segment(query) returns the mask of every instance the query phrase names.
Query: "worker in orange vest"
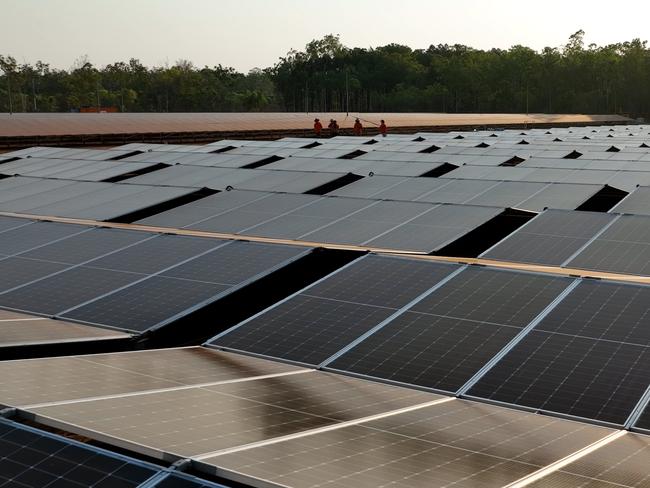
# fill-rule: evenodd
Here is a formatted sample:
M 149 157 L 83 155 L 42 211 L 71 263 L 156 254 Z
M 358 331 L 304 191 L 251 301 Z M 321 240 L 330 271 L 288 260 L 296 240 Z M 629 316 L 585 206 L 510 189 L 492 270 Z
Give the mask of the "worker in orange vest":
M 331 119 L 329 124 L 328 127 L 330 134 L 330 136 L 334 137 L 338 135 L 339 126 L 335 119 Z
M 353 132 L 355 136 L 360 136 L 362 135 L 363 127 L 361 123 L 359 118 L 356 118 L 353 128 Z
M 315 119 L 314 120 L 314 130 L 316 137 L 320 137 L 323 127 L 319 119 L 317 118 Z
M 386 121 L 382 119 L 380 122 L 379 131 L 382 136 L 382 137 L 386 137 L 387 133 L 387 127 L 385 122 Z

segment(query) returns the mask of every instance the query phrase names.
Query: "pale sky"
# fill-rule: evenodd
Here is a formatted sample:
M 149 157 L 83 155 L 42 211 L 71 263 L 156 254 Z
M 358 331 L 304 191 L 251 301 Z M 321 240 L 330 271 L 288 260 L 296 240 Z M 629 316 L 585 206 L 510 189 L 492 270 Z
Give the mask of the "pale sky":
M 325 0 L 317 2 L 313 0 L 0 0 L 0 54 L 12 55 L 20 62 L 34 62 L 39 59 L 57 68 L 69 68 L 79 56 L 86 55 L 98 66 L 135 57 L 149 66 L 175 62 L 179 59 L 188 59 L 198 66 L 223 64 L 245 72 L 251 68 L 271 66 L 291 48 L 301 49 L 311 40 L 330 33 L 339 34 L 343 43 L 350 47 L 374 47 L 393 42 L 421 48 L 440 43 L 460 43 L 479 48 L 507 48 L 518 43 L 537 49 L 565 44 L 569 35 L 580 29 L 586 30 L 586 43 L 606 44 L 639 38 L 650 39 L 650 1 L 560 0 L 527 1 L 517 0 Z

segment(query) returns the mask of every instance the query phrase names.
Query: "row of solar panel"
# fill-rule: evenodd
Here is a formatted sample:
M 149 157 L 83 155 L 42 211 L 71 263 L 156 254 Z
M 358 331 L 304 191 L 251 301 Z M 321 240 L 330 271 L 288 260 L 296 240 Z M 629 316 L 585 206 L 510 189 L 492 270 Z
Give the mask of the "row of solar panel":
M 126 333 L 80 324 L 73 323 L 2 310 L 0 310 L 0 349 L 49 344 L 59 344 L 75 342 L 105 341 L 123 339 L 127 339 L 131 336 Z
M 151 186 L 143 185 L 124 185 L 107 183 L 21 177 L 13 177 L 0 180 L 0 211 L 39 215 L 98 220 L 112 220 L 145 209 L 168 203 L 195 193 L 196 189 Z
M 235 190 L 214 195 L 138 221 L 139 224 L 295 240 L 323 243 L 343 244 L 428 253 L 437 250 L 454 241 L 500 214 L 504 209 L 492 207 L 449 205 L 438 205 L 430 203 L 386 201 L 339 197 L 325 197 L 314 195 L 280 194 L 240 191 Z
M 0 306 L 7 309 L 57 317 L 139 333 L 162 325 L 224 296 L 310 252 L 308 248 L 171 235 L 116 229 L 100 228 L 49 222 L 35 222 L 19 219 L 1 218 L 0 225 Z
M 578 212 L 554 211 L 549 210 L 540 214 L 501 242 L 486 252 L 481 256 L 487 259 L 548 265 L 636 275 L 650 275 L 650 216 Z M 644 188 L 637 198 L 633 194 L 616 207 L 616 211 L 634 210 L 638 206 L 644 206 L 648 199 L 648 189 Z
M 618 433 L 612 429 L 478 403 L 257 359 L 197 347 L 0 363 L 4 380 L 0 387 L 0 402 L 17 406 L 20 412 L 41 422 L 153 456 L 166 459 L 191 458 L 198 469 L 258 487 L 283 486 L 297 488 L 375 486 L 383 483 L 409 488 L 456 486 L 500 487 L 535 474 L 541 469 L 562 460 L 562 468 L 548 476 L 551 481 L 613 483 L 619 486 L 644 486 L 650 442 L 646 436 Z
M 0 486 L 22 488 L 118 488 L 138 487 L 165 488 L 224 488 L 223 486 L 188 475 L 167 470 L 155 465 L 130 458 L 102 449 L 4 419 L 0 419 Z
M 455 265 L 370 255 L 363 258 L 211 340 L 210 345 L 395 382 L 531 408 L 622 425 L 626 423 L 648 387 L 646 372 L 650 366 L 650 337 L 646 325 L 650 287 L 583 279 Z

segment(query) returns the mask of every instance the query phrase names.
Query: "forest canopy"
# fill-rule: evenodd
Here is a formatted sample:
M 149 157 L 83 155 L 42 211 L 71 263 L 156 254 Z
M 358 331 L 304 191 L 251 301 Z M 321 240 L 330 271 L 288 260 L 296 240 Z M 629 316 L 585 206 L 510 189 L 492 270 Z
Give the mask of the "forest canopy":
M 650 52 L 645 41 L 639 39 L 605 46 L 584 45 L 584 31 L 578 31 L 560 48 L 545 48 L 539 52 L 519 44 L 508 49 L 481 50 L 462 45 L 432 45 L 426 49 L 412 49 L 405 45 L 391 44 L 374 48 L 348 48 L 333 34 L 311 42 L 301 51 L 291 50 L 272 67 L 252 70 L 245 75 L 223 65 L 198 67 L 186 60 L 179 60 L 172 66 L 146 67 L 137 59 L 97 67 L 86 57 L 80 57 L 69 70 L 54 69 L 44 62 L 20 64 L 10 55 L 0 55 L 0 112 L 62 112 L 78 110 L 83 107 L 114 107 L 125 112 L 309 111 L 410 112 L 512 112 L 649 114 L 650 110 Z

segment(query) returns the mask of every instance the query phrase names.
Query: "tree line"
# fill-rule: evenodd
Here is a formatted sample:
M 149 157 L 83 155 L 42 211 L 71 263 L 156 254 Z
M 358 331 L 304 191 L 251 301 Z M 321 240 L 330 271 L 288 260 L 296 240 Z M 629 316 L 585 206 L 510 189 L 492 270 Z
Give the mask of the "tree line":
M 439 45 L 415 50 L 403 45 L 391 44 L 375 48 L 348 48 L 333 34 L 311 42 L 302 51 L 292 50 L 272 67 L 252 70 L 246 74 L 221 66 L 199 68 L 184 59 L 171 66 L 147 68 L 137 58 L 99 68 L 82 56 L 70 70 L 55 69 L 40 61 L 35 64 L 19 64 L 13 57 L 0 55 L 0 111 L 31 112 L 73 111 L 85 107 L 114 107 L 123 112 L 264 111 L 326 112 L 331 111 L 376 112 L 490 112 L 605 113 L 650 114 L 650 52 L 646 42 L 639 39 L 605 46 L 584 45 L 584 31 L 578 31 L 560 48 L 548 48 L 538 51 L 519 45 L 506 49 L 481 50 L 462 45 Z

